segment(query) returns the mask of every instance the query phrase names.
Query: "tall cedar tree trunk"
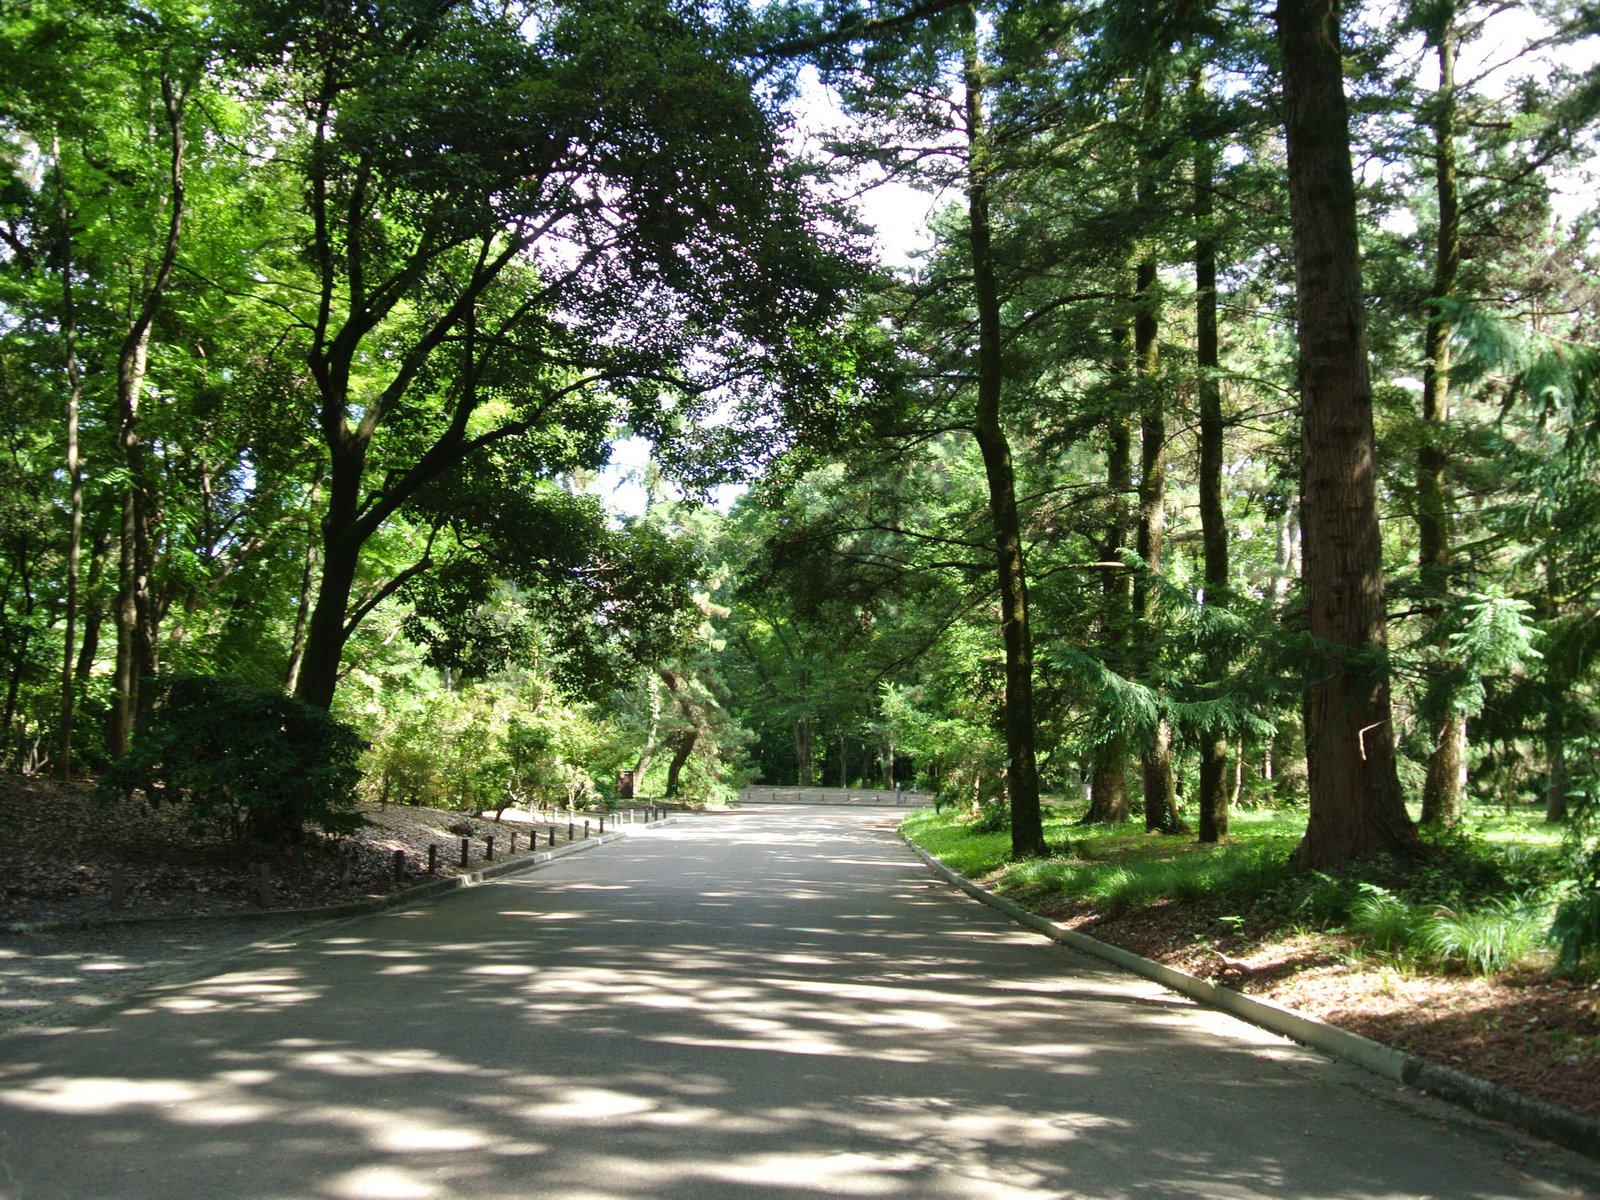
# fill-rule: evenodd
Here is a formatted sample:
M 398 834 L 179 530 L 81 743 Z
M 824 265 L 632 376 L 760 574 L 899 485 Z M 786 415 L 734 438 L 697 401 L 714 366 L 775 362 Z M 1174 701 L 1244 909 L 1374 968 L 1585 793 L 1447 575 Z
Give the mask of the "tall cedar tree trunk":
M 968 149 L 968 203 L 975 300 L 979 319 L 978 390 L 974 431 L 984 462 L 995 543 L 1006 670 L 1005 719 L 1008 760 L 1006 785 L 1010 808 L 1013 858 L 1042 857 L 1047 853 L 1042 827 L 1035 748 L 1032 660 L 1027 591 L 1013 465 L 1001 418 L 1002 369 L 1000 305 L 993 258 L 988 194 L 991 150 L 984 108 L 983 73 L 979 58 L 975 5 L 963 7 L 964 74 Z
M 1374 433 L 1363 314 L 1355 197 L 1340 46 L 1338 0 L 1281 0 L 1276 15 L 1282 65 L 1290 208 L 1295 243 L 1302 427 L 1302 515 L 1305 588 L 1311 637 L 1320 649 L 1308 690 L 1309 823 L 1293 860 L 1305 868 L 1340 869 L 1356 858 L 1386 851 L 1411 856 L 1424 849 L 1404 805 L 1396 769 L 1387 662 L 1385 596 L 1377 502 Z
M 61 324 L 64 363 L 68 382 L 68 392 L 65 463 L 69 479 L 70 505 L 63 648 L 59 713 L 56 774 L 62 781 L 70 781 L 75 692 L 74 655 L 80 604 L 80 575 L 83 535 L 83 477 L 80 460 L 79 421 L 83 391 L 82 377 L 77 352 L 77 331 L 73 284 L 71 216 L 61 164 L 60 139 L 53 138 L 51 147 L 57 183 L 57 213 L 62 250 L 62 309 Z
M 1095 751 L 1091 767 L 1090 806 L 1081 823 L 1088 824 L 1120 824 L 1128 821 L 1130 809 L 1126 775 L 1127 739 L 1119 725 Z M 1125 543 L 1127 528 L 1126 497 L 1132 487 L 1131 438 L 1125 419 L 1119 413 L 1108 421 L 1107 488 L 1112 508 L 1106 535 L 1098 550 L 1102 562 L 1115 562 Z M 1107 653 L 1113 655 L 1126 639 L 1126 622 L 1129 612 L 1129 581 L 1126 571 L 1107 567 L 1102 573 L 1102 614 L 1101 639 Z
M 1215 158 L 1209 142 L 1204 137 L 1195 139 L 1193 211 L 1195 220 L 1196 348 L 1200 454 L 1199 503 L 1202 532 L 1205 607 L 1224 608 L 1229 604 L 1229 547 L 1223 499 L 1224 426 L 1221 399 L 1217 290 L 1217 253 L 1215 233 L 1212 225 Z M 1229 748 L 1227 732 L 1216 725 L 1200 732 L 1198 841 L 1216 843 L 1227 837 L 1230 804 L 1226 781 Z M 1213 661 L 1211 671 L 1219 681 L 1228 678 L 1229 663 Z M 1203 86 L 1198 70 L 1191 79 L 1196 98 L 1203 99 Z
M 1141 450 L 1137 552 L 1150 573 L 1160 573 L 1164 547 L 1167 480 L 1167 439 L 1163 393 L 1159 378 L 1160 305 L 1155 251 L 1148 247 L 1141 253 L 1136 266 L 1134 330 L 1134 366 L 1140 403 Z M 1176 833 L 1183 827 L 1177 811 L 1170 728 L 1163 719 L 1141 754 L 1146 831 Z M 1134 601 L 1146 657 L 1154 657 L 1159 639 L 1155 595 L 1142 576 L 1136 583 Z M 1153 220 L 1157 202 L 1155 168 L 1148 146 L 1140 153 L 1137 208 L 1142 220 Z M 1141 132 L 1148 145 L 1159 117 L 1163 98 L 1162 75 L 1153 67 L 1145 88 L 1140 119 Z
M 1436 629 L 1442 620 L 1451 574 L 1450 498 L 1446 476 L 1446 456 L 1440 442 L 1450 416 L 1450 322 L 1437 306 L 1430 311 L 1424 338 L 1423 418 L 1422 439 L 1418 454 L 1418 496 L 1419 574 L 1425 612 Z M 1438 219 L 1432 296 L 1436 301 L 1451 298 L 1457 291 L 1461 252 L 1460 221 L 1454 140 L 1456 36 L 1451 11 L 1441 15 L 1437 49 L 1440 79 L 1432 116 Z M 1431 731 L 1432 746 L 1422 798 L 1421 823 L 1451 826 L 1459 820 L 1465 773 L 1465 720 L 1451 704 L 1433 716 Z M 1448 650 L 1436 640 L 1436 651 L 1442 659 Z
M 1156 297 L 1157 267 L 1153 255 L 1146 253 L 1136 268 L 1135 364 L 1140 394 L 1140 426 L 1141 440 L 1138 524 L 1135 543 L 1139 557 L 1151 572 L 1160 572 L 1164 547 L 1167 473 L 1164 401 L 1157 378 L 1159 343 L 1159 301 Z M 1175 833 L 1183 826 L 1177 812 L 1169 726 L 1163 719 L 1141 754 L 1145 830 Z M 1138 619 L 1145 656 L 1153 656 L 1159 635 L 1155 596 L 1143 577 L 1135 580 L 1133 606 Z
M 138 426 L 140 400 L 144 385 L 152 327 L 174 270 L 186 212 L 184 107 L 187 92 L 165 72 L 160 82 L 170 145 L 168 188 L 169 222 L 162 256 L 154 274 L 137 301 L 137 309 L 120 346 L 117 373 L 119 439 L 129 483 L 124 494 L 120 536 L 120 585 L 115 613 L 118 635 L 110 748 L 113 757 L 120 757 L 129 748 L 138 712 L 149 707 L 151 695 L 140 696 L 140 680 L 157 672 L 157 618 L 150 590 L 153 551 L 150 536 L 152 498 L 147 488 L 144 448 Z

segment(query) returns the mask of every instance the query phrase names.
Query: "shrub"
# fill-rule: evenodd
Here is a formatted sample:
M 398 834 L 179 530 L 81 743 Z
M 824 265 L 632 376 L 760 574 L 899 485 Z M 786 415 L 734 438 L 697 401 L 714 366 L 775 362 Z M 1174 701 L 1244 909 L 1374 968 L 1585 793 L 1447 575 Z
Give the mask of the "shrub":
M 141 789 L 152 804 L 179 804 L 191 829 L 218 828 L 236 841 L 291 842 L 302 838 L 309 824 L 334 833 L 349 831 L 361 822 L 354 810 L 363 742 L 356 732 L 324 711 L 280 693 L 220 677 L 176 676 L 160 681 L 155 715 L 132 749 L 109 768 L 98 785 L 102 797 L 127 797 Z
M 968 824 L 968 828 L 975 833 L 996 833 L 1010 830 L 1011 824 L 1009 808 L 1005 801 L 1000 798 L 983 803 Z
M 1423 940 L 1426 915 L 1402 897 L 1394 895 L 1382 887 L 1362 882 L 1358 887 L 1359 895 L 1350 908 L 1350 924 L 1352 929 L 1361 934 L 1380 950 L 1403 952 L 1419 944 Z
M 1560 905 L 1548 935 L 1558 946 L 1559 964 L 1562 970 L 1575 974 L 1585 973 L 1587 967 L 1600 967 L 1590 961 L 1600 957 L 1600 887 L 1576 891 Z
M 1541 948 L 1545 939 L 1543 906 L 1532 901 L 1497 898 L 1474 910 L 1460 913 L 1444 910 L 1433 915 L 1426 924 L 1422 945 L 1428 955 L 1437 960 L 1463 965 L 1473 974 L 1488 975 L 1508 970 Z
M 1600 752 L 1592 740 L 1584 739 L 1574 745 L 1575 759 L 1584 765 L 1575 771 L 1569 798 L 1569 821 L 1565 844 L 1572 868 L 1567 894 L 1560 905 L 1548 934 L 1557 947 L 1560 968 L 1566 972 L 1579 975 L 1600 974 Z

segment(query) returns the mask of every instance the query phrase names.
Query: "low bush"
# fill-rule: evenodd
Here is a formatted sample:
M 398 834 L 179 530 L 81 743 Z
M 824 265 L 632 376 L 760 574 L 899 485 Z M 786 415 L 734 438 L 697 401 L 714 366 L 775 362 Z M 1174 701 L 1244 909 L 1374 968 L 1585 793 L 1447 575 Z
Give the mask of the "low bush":
M 1490 900 L 1473 910 L 1460 913 L 1444 910 L 1432 915 L 1424 931 L 1423 950 L 1431 959 L 1463 968 L 1474 974 L 1488 975 L 1506 971 L 1539 952 L 1545 946 L 1548 906 L 1533 899 L 1499 899 Z
M 152 804 L 179 804 L 190 827 L 218 829 L 236 842 L 286 843 L 300 840 L 310 825 L 335 834 L 358 826 L 356 787 L 362 777 L 358 763 L 365 744 L 355 731 L 321 710 L 278 692 L 219 677 L 175 676 L 160 681 L 156 712 L 132 749 L 108 769 L 98 787 L 103 798 L 125 798 L 140 790 Z

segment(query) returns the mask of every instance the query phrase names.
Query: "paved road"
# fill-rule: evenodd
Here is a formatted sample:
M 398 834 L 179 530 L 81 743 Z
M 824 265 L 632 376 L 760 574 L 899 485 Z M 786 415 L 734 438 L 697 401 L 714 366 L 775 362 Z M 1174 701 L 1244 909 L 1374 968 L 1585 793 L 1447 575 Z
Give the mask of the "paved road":
M 1600 1194 L 1599 1176 L 1559 1152 L 1529 1147 L 1430 1107 L 1411 1108 L 1383 1085 L 1042 941 L 937 882 L 892 838 L 893 812 L 769 809 L 684 822 L 426 905 L 329 927 L 307 940 L 242 957 L 229 973 L 153 992 L 96 1026 L 0 1036 L 0 1194 L 13 1199 L 555 1197 L 565 1200 L 869 1197 L 911 1200 L 1020 1200 L 1025 1197 L 1538 1197 Z

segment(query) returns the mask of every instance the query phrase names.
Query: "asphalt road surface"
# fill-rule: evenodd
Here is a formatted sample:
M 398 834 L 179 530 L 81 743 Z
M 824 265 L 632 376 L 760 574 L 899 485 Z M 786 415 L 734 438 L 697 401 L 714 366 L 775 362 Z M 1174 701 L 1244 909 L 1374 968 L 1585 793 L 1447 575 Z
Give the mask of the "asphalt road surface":
M 1041 1197 L 1531 1197 L 1600 1195 L 1595 1165 L 1513 1137 L 1078 956 L 1023 930 L 933 879 L 895 838 L 889 811 L 768 808 L 682 822 L 403 911 L 327 926 L 296 944 L 270 946 L 231 961 L 226 973 L 149 992 L 91 1026 L 19 1029 L 0 1038 L 0 1194 L 11 1199 L 557 1197 L 567 1200 L 871 1197 L 889 1200 L 1018 1200 Z

